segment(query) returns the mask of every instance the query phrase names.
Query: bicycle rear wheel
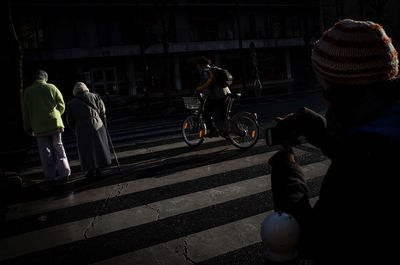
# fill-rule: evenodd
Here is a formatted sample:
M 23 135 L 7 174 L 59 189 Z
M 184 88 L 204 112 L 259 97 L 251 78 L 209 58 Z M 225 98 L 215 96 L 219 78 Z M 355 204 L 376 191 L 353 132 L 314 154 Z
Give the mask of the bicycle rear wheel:
M 230 131 L 228 135 L 229 139 L 232 143 L 232 144 L 241 149 L 246 149 L 251 147 L 256 144 L 259 138 L 259 125 L 256 119 L 252 117 L 250 113 L 241 112 L 236 114 L 231 118 Z
M 182 126 L 182 135 L 184 139 L 184 140 L 189 146 L 194 147 L 200 145 L 204 140 L 205 127 L 204 122 L 200 121 L 200 120 L 197 116 L 193 115 L 188 115 L 184 120 Z

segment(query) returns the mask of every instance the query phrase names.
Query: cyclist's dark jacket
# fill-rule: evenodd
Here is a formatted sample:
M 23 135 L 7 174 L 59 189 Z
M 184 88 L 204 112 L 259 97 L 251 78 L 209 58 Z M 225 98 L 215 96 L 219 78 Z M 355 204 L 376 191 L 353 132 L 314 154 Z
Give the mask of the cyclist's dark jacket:
M 400 160 L 400 102 L 397 96 L 387 100 L 382 100 L 383 104 L 363 104 L 348 107 L 347 114 L 340 119 L 330 109 L 324 117 L 308 109 L 304 109 L 306 120 L 303 132 L 309 142 L 319 148 L 332 160 L 325 176 L 305 183 L 302 170 L 298 164 L 290 161 L 288 153 L 280 151 L 268 161 L 272 167 L 271 177 L 275 209 L 292 213 L 300 223 L 302 238 L 300 250 L 300 256 L 316 259 L 316 264 L 389 264 L 389 261 L 398 259 L 396 238 L 399 232 L 400 222 L 397 211 L 400 194 L 397 183 L 400 176 L 399 168 Z M 322 181 L 319 198 L 314 207 L 309 204 L 309 197 L 318 195 L 319 179 Z M 365 99 L 365 103 L 381 101 L 379 97 Z
M 196 90 L 199 91 L 206 89 L 210 90 L 209 91 L 209 99 L 221 99 L 226 97 L 226 95 L 231 93 L 229 89 L 229 87 L 223 87 L 219 86 L 214 83 L 214 76 L 212 72 L 211 71 L 210 66 L 204 66 L 200 71 L 200 77 Z

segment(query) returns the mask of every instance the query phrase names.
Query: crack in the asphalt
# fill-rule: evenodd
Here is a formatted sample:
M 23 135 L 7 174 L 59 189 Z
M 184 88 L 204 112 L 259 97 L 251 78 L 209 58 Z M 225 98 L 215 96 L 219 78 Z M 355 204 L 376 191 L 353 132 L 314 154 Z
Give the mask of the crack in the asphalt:
M 148 204 L 143 204 L 152 210 L 156 212 L 157 212 L 156 222 L 157 221 L 161 220 L 160 219 L 160 209 L 158 208 L 153 207 Z
M 93 228 L 98 221 L 101 220 L 102 214 L 101 214 L 104 208 L 105 209 L 109 200 L 113 198 L 117 198 L 119 199 L 123 189 L 127 187 L 128 185 L 128 183 L 120 183 L 116 186 L 118 187 L 116 192 L 115 194 L 111 193 L 110 194 L 104 201 L 100 207 L 98 209 L 96 214 L 91 220 L 89 224 L 86 228 L 83 234 L 85 239 L 88 239 L 88 235 L 89 231 Z
M 183 242 L 184 242 L 183 247 L 184 247 L 183 252 L 184 250 L 183 254 L 185 258 L 186 263 L 190 265 L 197 264 L 189 257 L 188 250 L 188 244 L 186 239 L 184 239 Z

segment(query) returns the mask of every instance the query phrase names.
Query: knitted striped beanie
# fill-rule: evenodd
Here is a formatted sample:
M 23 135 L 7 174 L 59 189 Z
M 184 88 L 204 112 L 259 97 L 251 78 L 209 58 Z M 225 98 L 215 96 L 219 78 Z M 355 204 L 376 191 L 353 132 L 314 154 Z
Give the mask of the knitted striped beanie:
M 398 54 L 393 45 L 390 38 L 386 34 L 382 26 L 373 22 L 367 21 L 356 21 L 349 19 L 345 19 L 338 22 L 324 33 L 320 40 L 315 43 L 311 58 L 313 67 L 316 73 L 325 79 L 333 83 L 350 85 L 355 84 L 366 84 L 374 82 L 388 80 L 398 75 Z

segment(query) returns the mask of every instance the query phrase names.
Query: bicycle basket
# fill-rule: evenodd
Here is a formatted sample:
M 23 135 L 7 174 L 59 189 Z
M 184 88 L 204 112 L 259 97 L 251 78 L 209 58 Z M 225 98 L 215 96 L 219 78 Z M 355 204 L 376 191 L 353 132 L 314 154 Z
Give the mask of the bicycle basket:
M 184 104 L 187 109 L 194 110 L 199 109 L 201 103 L 199 99 L 196 97 L 183 97 Z

